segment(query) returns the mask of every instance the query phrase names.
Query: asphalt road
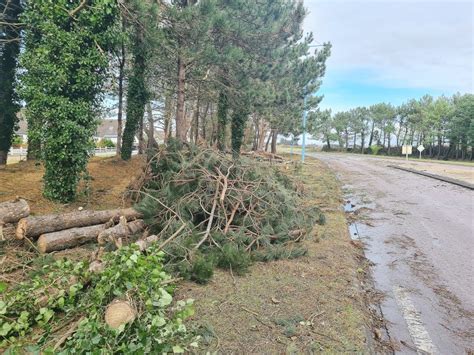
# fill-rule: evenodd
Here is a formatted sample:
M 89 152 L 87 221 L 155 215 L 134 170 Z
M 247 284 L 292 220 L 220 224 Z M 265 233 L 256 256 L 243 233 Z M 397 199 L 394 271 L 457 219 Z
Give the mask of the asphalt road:
M 347 201 L 353 204 L 358 221 L 351 227 L 354 238 L 359 238 L 364 242 L 366 255 L 374 264 L 372 269 L 375 285 L 384 295 L 381 304 L 383 315 L 388 322 L 388 334 L 392 342 L 398 345 L 398 353 L 464 354 L 474 350 L 474 191 L 422 176 L 386 167 L 392 162 L 360 156 L 322 153 L 309 154 L 325 162 L 336 172 L 343 185 Z

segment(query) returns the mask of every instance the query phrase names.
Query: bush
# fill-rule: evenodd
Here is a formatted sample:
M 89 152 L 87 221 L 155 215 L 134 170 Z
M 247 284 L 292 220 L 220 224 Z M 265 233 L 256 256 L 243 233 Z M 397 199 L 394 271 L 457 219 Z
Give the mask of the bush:
M 372 155 L 378 155 L 379 151 L 384 147 L 377 145 L 373 145 L 370 147 L 370 151 Z
M 114 148 L 116 146 L 111 140 L 107 138 L 103 138 L 96 143 L 96 147 L 99 148 Z
M 18 135 L 14 135 L 13 139 L 12 140 L 12 147 L 17 148 L 21 147 L 23 143 L 23 141 L 22 137 Z
M 26 283 L 21 284 L 3 297 L 0 303 L 0 320 L 3 325 L 0 329 L 0 348 L 10 346 L 13 353 L 22 353 L 21 349 L 26 335 L 36 328 L 40 328 L 42 333 L 35 348 L 28 347 L 28 353 L 51 352 L 50 346 L 57 342 L 57 338 L 52 329 L 61 329 L 63 322 L 77 321 L 77 329 L 60 348 L 60 353 L 110 353 L 112 348 L 114 353 L 160 353 L 181 352 L 197 345 L 194 338 L 187 331 L 183 321 L 193 313 L 192 300 L 174 302 L 172 296 L 174 287 L 170 282 L 171 277 L 163 270 L 162 262 L 164 253 L 152 247 L 144 254 L 134 247 L 125 247 L 104 256 L 105 268 L 103 272 L 90 274 L 87 263 L 74 263 L 64 260 L 55 261 L 46 265 Z M 135 320 L 115 330 L 109 327 L 104 321 L 105 307 L 115 299 L 125 299 L 130 301 L 137 313 Z M 42 306 L 37 305 L 37 300 L 46 296 L 46 300 Z

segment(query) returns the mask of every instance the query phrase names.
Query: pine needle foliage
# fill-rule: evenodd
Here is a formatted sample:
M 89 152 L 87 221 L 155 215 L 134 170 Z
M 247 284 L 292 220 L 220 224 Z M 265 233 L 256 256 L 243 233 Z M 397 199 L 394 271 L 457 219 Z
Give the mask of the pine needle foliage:
M 217 267 L 229 269 L 239 275 L 246 271 L 252 260 L 252 255 L 271 253 L 268 257 L 259 256 L 257 260 L 270 260 L 304 254 L 300 252 L 275 253 L 274 247 L 278 246 L 284 249 L 304 239 L 311 231 L 314 225 L 323 219 L 322 214 L 317 208 L 305 205 L 301 188 L 277 167 L 245 157 L 235 160 L 230 156 L 211 149 L 203 149 L 193 145 L 184 145 L 173 140 L 168 143 L 167 148 L 160 151 L 151 159 L 148 169 L 148 179 L 140 191 L 142 198 L 136 208 L 142 212 L 152 231 L 161 237 L 169 268 L 179 272 L 183 276 L 201 282 L 206 282 L 213 274 L 208 270 Z

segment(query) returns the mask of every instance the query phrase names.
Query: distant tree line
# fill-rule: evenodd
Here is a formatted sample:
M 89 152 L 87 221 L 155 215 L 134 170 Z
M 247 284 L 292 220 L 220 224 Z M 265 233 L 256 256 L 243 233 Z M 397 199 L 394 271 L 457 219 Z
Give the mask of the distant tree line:
M 310 131 L 317 137 L 323 140 L 326 149 L 330 150 L 335 149 L 366 154 L 374 153 L 392 155 L 400 155 L 402 145 L 410 145 L 414 147 L 422 145 L 426 148 L 422 156 L 439 159 L 473 159 L 474 133 L 474 94 L 457 94 L 451 97 L 442 96 L 437 98 L 427 95 L 418 100 L 413 99 L 397 107 L 386 103 L 382 103 L 367 107 L 359 107 L 346 111 L 333 114 L 330 110 L 318 110 L 312 113 L 310 121 Z

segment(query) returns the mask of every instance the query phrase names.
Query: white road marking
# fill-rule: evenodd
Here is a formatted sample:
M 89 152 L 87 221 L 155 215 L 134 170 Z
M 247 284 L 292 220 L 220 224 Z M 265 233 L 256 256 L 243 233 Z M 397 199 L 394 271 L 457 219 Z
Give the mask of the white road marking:
M 437 352 L 428 332 L 422 323 L 420 312 L 417 311 L 405 288 L 401 286 L 394 286 L 393 290 L 395 297 L 397 303 L 401 309 L 410 334 L 419 354 L 434 354 Z

